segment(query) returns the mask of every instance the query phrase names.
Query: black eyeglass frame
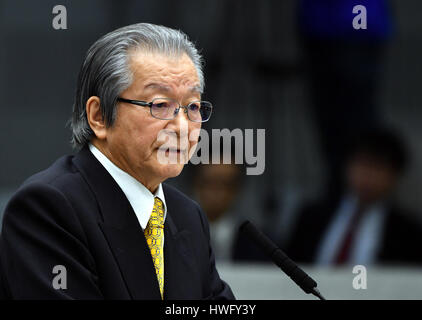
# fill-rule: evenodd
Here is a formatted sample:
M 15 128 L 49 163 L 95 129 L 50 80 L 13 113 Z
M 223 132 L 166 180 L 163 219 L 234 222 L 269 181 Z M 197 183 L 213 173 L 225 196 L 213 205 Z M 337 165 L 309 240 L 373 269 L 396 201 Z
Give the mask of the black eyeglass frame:
M 149 102 L 139 100 L 125 99 L 127 98 L 118 97 L 117 100 L 119 102 L 123 102 L 132 104 L 144 107 L 149 107 L 151 116 L 157 119 L 164 120 L 170 120 L 174 119 L 177 115 L 181 108 L 185 109 L 184 113 L 187 113 L 188 119 L 193 122 L 200 123 L 206 122 L 210 119 L 212 114 L 213 106 L 210 101 L 194 101 L 185 106 L 181 105 L 180 103 L 173 99 L 169 98 L 156 98 Z M 159 100 L 157 99 L 162 99 L 176 102 L 179 106 L 175 111 L 172 118 L 159 118 L 153 115 L 152 112 L 152 108 L 154 100 Z M 193 104 L 199 102 L 201 102 L 199 103 L 205 102 L 209 104 L 210 112 L 208 119 L 200 121 L 193 120 L 191 119 L 188 111 L 188 107 Z

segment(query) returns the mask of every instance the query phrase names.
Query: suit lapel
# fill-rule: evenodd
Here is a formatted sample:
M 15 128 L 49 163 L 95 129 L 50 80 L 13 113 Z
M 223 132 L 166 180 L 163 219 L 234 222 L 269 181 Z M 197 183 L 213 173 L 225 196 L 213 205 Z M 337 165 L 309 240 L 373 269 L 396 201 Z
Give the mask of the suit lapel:
M 123 192 L 115 181 L 111 176 L 92 154 L 86 146 L 74 157 L 73 162 L 79 169 L 95 195 L 102 215 L 102 221 L 99 221 L 99 225 L 119 266 L 122 276 L 130 294 L 133 299 L 161 299 L 160 295 L 158 283 L 151 255 L 141 227 L 129 202 Z
M 133 299 L 161 299 L 158 283 L 155 270 L 149 248 L 142 233 L 129 227 L 120 229 L 104 223 L 99 223 L 101 228 L 119 265 L 123 277 L 127 287 Z M 133 225 L 140 229 L 142 228 L 138 225 Z
M 185 299 L 201 299 L 201 280 L 198 271 L 198 267 L 195 262 L 192 246 L 192 240 L 190 232 L 186 230 L 178 230 L 173 220 L 171 212 L 168 204 L 167 215 L 165 225 L 164 262 L 164 297 L 166 300 Z

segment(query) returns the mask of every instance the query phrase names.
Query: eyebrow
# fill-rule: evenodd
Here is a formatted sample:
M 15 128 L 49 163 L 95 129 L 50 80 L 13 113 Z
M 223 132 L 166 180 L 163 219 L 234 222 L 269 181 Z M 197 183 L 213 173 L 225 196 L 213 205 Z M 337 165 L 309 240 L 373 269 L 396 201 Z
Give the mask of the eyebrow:
M 194 93 L 198 93 L 202 94 L 201 86 L 200 85 L 196 85 L 192 87 L 191 86 L 190 91 Z
M 168 86 L 163 84 L 157 83 L 151 83 L 147 85 L 146 85 L 144 89 L 157 89 L 164 92 L 170 92 L 171 90 L 172 89 Z M 202 91 L 200 85 L 195 85 L 191 87 L 190 87 L 189 91 L 190 91 L 193 93 L 200 93 L 201 95 Z
M 170 87 L 162 84 L 156 83 L 151 83 L 147 85 L 146 84 L 145 89 L 159 89 L 160 91 L 164 91 L 166 92 L 171 91 Z

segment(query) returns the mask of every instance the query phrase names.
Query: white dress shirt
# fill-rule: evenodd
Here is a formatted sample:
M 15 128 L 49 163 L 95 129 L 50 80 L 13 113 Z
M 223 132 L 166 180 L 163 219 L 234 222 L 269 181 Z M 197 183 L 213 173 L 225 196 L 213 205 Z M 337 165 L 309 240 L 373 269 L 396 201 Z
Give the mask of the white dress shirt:
M 352 243 L 350 255 L 347 263 L 352 264 L 370 264 L 374 263 L 378 251 L 381 244 L 382 235 L 385 216 L 385 206 L 381 203 L 377 203 L 368 208 L 359 223 Z M 322 265 L 330 265 L 335 263 L 335 259 L 340 249 L 340 246 L 343 242 L 347 228 L 356 212 L 357 204 L 357 199 L 352 196 L 346 196 L 341 203 L 335 214 L 334 218 L 325 234 L 317 255 L 317 264 Z
M 145 186 L 130 175 L 118 167 L 112 162 L 100 151 L 96 147 L 90 143 L 89 148 L 92 153 L 110 174 L 119 186 L 127 198 L 135 213 L 142 229 L 145 230 L 151 215 L 153 209 L 155 197 L 159 197 L 163 202 L 164 216 L 164 220 L 166 219 L 167 209 L 161 182 L 153 195 Z
M 212 247 L 215 255 L 215 259 L 219 261 L 224 261 L 226 262 L 232 260 L 232 251 L 233 245 L 235 238 L 235 233 L 232 231 L 235 229 L 236 223 L 233 212 L 227 212 L 216 221 L 209 223 L 210 231 L 210 238 Z

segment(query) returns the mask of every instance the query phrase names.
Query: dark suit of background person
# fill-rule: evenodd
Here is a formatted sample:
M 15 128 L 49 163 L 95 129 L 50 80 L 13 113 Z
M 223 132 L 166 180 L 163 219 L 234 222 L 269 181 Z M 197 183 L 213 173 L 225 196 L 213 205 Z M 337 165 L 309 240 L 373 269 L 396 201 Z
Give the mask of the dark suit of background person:
M 380 245 L 374 261 L 375 264 L 402 264 L 400 265 L 422 264 L 422 255 L 420 251 L 421 236 L 422 228 L 412 219 L 408 218 L 402 209 L 391 203 L 386 210 L 382 233 L 379 239 Z M 286 251 L 290 258 L 298 262 L 304 263 L 319 264 L 318 257 L 322 240 L 329 230 L 330 224 L 336 216 L 336 211 L 339 207 L 342 200 L 338 199 L 337 200 L 316 202 L 307 205 L 299 212 L 300 217 L 294 230 L 292 239 Z M 357 264 L 363 264 L 357 261 L 350 263 Z M 336 265 L 334 261 L 329 264 Z
M 217 262 L 224 261 L 230 261 L 232 258 L 235 238 L 238 227 L 244 219 L 242 215 L 242 211 L 237 207 L 243 186 L 245 171 L 243 166 L 235 163 L 235 153 L 231 153 L 231 162 L 225 163 L 222 157 L 219 163 L 201 164 L 191 167 L 192 194 L 194 199 L 198 202 L 206 215 L 208 219 L 210 227 L 210 238 Z
M 420 245 L 422 241 L 422 228 L 410 214 L 396 204 L 392 195 L 406 162 L 406 154 L 403 143 L 394 133 L 388 130 L 379 130 L 360 135 L 349 154 L 344 179 L 347 186 L 339 197 L 325 199 L 307 204 L 301 209 L 286 252 L 292 259 L 298 262 L 324 265 L 357 264 L 400 264 L 405 265 L 422 264 L 422 254 L 420 250 Z
M 175 116 L 169 118 L 156 112 L 168 109 L 157 108 L 154 115 L 151 108 L 136 106 L 126 102 L 110 104 L 107 111 L 107 96 L 115 86 L 117 73 L 127 82 L 127 64 L 131 73 L 131 83 L 115 94 L 130 99 L 151 99 L 157 95 L 180 100 L 185 106 L 192 99 L 198 99 L 200 82 L 197 51 L 182 33 L 165 27 L 146 24 L 136 24 L 113 31 L 100 39 L 89 49 L 79 77 L 72 122 L 73 140 L 82 148 L 75 156 L 63 156 L 47 169 L 27 179 L 11 199 L 5 210 L 0 241 L 0 265 L 8 298 L 23 299 L 234 299 L 231 289 L 220 278 L 216 269 L 207 220 L 199 205 L 171 186 L 162 183 L 167 177 L 179 175 L 185 162 L 181 161 L 174 164 L 163 164 L 155 153 L 162 145 L 157 138 L 162 129 L 173 130 L 180 139 L 182 123 L 197 129 L 201 125 L 190 118 L 198 115 L 193 112 L 170 113 Z M 144 234 L 142 219 L 146 215 L 149 227 L 153 213 L 157 215 L 163 213 L 164 227 L 163 249 L 164 255 L 164 288 L 162 297 L 157 279 L 159 258 L 153 261 L 152 256 L 160 251 L 158 246 L 153 254 Z M 66 270 L 66 289 L 53 288 L 53 280 L 58 274 L 53 272 L 55 266 L 64 266 Z M 139 206 L 134 205 L 142 196 L 141 208 L 148 202 L 152 211 L 138 213 Z M 186 156 L 192 145 L 183 150 L 178 141 L 181 156 Z M 159 196 L 163 204 L 163 211 L 159 206 L 152 208 Z M 109 118 L 112 110 L 118 112 L 113 123 Z M 176 51 L 175 44 L 182 45 L 182 51 Z M 137 185 L 142 192 L 133 195 Z M 168 45 L 169 51 L 158 51 Z M 85 131 L 77 130 L 86 125 Z M 156 81 L 150 86 L 151 78 Z

